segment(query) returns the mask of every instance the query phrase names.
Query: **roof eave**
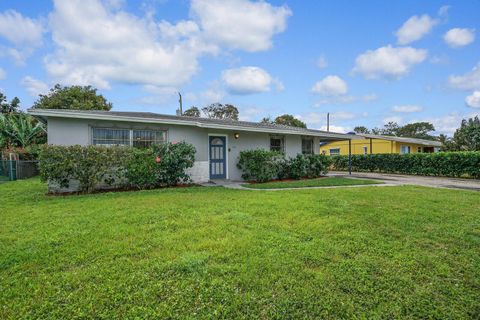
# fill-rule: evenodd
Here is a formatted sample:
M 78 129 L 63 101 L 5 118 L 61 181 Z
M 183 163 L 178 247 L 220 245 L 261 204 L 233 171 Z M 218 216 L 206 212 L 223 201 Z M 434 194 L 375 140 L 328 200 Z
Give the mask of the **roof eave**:
M 232 126 L 213 123 L 209 124 L 191 120 L 159 119 L 136 117 L 131 117 L 103 114 L 97 114 L 78 112 L 63 112 L 54 110 L 36 109 L 29 109 L 27 112 L 34 116 L 44 118 L 55 117 L 78 119 L 105 120 L 144 123 L 149 123 L 166 124 L 192 126 L 202 128 L 217 129 L 256 132 L 282 134 L 303 135 L 321 137 L 330 140 L 349 140 L 352 139 L 344 134 L 315 132 L 306 132 L 291 130 L 284 130 L 272 128 L 260 128 L 241 126 Z

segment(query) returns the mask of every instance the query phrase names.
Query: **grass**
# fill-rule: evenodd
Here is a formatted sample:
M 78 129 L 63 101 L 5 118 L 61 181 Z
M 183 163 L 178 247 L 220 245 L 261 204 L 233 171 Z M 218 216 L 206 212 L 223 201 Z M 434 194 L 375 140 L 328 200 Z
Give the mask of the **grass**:
M 288 190 L 269 193 L 220 188 L 184 188 L 63 197 L 45 196 L 46 185 L 34 180 L 16 181 L 0 185 L 0 319 L 42 318 L 47 319 L 98 318 L 114 319 L 203 318 L 247 319 L 340 318 L 410 318 L 459 319 L 478 318 L 480 311 L 480 193 L 409 186 L 382 188 L 359 188 Z
M 309 179 L 290 181 L 278 181 L 262 183 L 245 184 L 241 185 L 248 188 L 257 189 L 269 189 L 292 188 L 317 187 L 336 186 L 360 185 L 377 184 L 382 184 L 383 182 L 379 181 L 363 179 L 353 179 L 342 177 L 324 177 L 320 178 L 314 179 Z

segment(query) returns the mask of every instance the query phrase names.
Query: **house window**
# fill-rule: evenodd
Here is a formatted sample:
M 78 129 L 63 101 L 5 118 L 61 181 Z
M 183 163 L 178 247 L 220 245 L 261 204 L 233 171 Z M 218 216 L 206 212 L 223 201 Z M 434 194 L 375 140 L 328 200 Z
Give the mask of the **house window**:
M 302 138 L 302 154 L 314 154 L 313 145 L 314 145 L 313 138 Z
M 405 145 L 401 145 L 400 153 L 403 154 L 409 154 L 410 152 L 410 146 Z
M 116 146 L 131 146 L 139 148 L 143 148 L 148 147 L 154 144 L 160 144 L 166 141 L 166 131 L 142 130 L 123 129 L 111 128 L 93 128 L 92 133 L 92 141 L 93 145 Z
M 368 147 L 367 146 L 363 146 L 363 154 L 366 155 L 368 154 Z
M 164 143 L 166 139 L 166 135 L 164 131 L 142 130 L 133 130 L 133 146 L 139 148 L 145 148 L 149 147 L 154 144 L 160 144 Z
M 93 145 L 108 145 L 106 146 L 114 145 L 123 145 L 130 146 L 130 130 L 126 129 L 101 128 L 100 128 L 93 128 Z
M 420 147 L 417 147 L 417 152 L 420 153 L 422 152 L 422 147 L 418 146 Z
M 284 153 L 284 137 L 282 136 L 271 136 L 270 139 L 270 150 L 272 151 L 276 151 L 282 153 Z
M 340 148 L 332 148 L 334 149 L 329 149 L 329 155 L 331 156 L 336 155 L 340 155 Z

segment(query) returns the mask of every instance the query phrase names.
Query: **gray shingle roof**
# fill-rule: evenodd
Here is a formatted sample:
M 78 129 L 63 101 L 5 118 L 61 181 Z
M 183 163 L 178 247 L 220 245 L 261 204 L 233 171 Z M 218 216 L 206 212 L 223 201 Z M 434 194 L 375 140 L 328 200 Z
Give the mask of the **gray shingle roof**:
M 147 122 L 170 123 L 182 125 L 191 125 L 209 128 L 223 128 L 229 130 L 236 130 L 264 132 L 287 134 L 298 134 L 323 137 L 326 140 L 336 140 L 359 139 L 361 138 L 345 134 L 309 129 L 293 127 L 282 125 L 260 123 L 258 122 L 226 120 L 203 118 L 170 115 L 147 112 L 108 111 L 88 110 L 52 109 L 32 109 L 27 110 L 29 113 L 35 116 L 44 118 L 53 117 L 82 118 L 87 119 L 103 119 L 107 120 Z
M 402 142 L 407 143 L 418 144 L 427 146 L 440 147 L 442 146 L 442 142 L 436 141 L 421 139 L 405 137 L 391 136 L 380 135 L 366 134 L 356 134 L 359 136 L 366 137 L 364 138 L 380 139 L 384 140 Z

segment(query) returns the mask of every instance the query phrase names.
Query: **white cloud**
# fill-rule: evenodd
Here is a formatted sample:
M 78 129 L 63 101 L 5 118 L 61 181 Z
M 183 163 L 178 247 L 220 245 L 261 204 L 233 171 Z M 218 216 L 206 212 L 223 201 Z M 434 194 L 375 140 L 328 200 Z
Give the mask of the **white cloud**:
M 367 79 L 375 79 L 382 78 L 398 79 L 408 74 L 413 66 L 422 62 L 427 58 L 427 50 L 423 49 L 417 49 L 410 47 L 393 47 L 389 45 L 388 46 L 379 48 L 375 50 L 369 50 L 359 55 L 356 59 L 356 63 L 353 72 L 363 75 Z
M 46 67 L 48 74 L 56 80 L 66 84 L 89 84 L 102 88 L 110 88 L 110 82 L 163 86 L 177 86 L 186 82 L 197 72 L 199 55 L 211 49 L 199 40 L 198 31 L 193 25 L 183 21 L 174 26 L 167 23 L 157 24 L 153 21 L 143 18 L 139 18 L 123 11 L 114 11 L 96 0 L 81 0 L 64 1 L 56 0 L 54 4 L 55 8 L 50 17 L 50 25 L 56 49 L 54 53 L 46 58 Z
M 248 94 L 264 92 L 269 91 L 274 81 L 270 74 L 264 70 L 260 68 L 251 66 L 242 67 L 233 69 L 228 69 L 222 72 L 222 78 L 229 92 L 235 94 Z
M 1 67 L 0 70 L 0 80 L 2 80 L 6 79 L 7 75 L 7 74 Z
M 406 21 L 396 32 L 397 40 L 400 45 L 405 45 L 420 39 L 430 32 L 431 30 L 438 22 L 436 19 L 434 19 L 427 15 L 420 16 L 413 16 Z
M 290 13 L 287 7 L 275 7 L 263 2 L 252 2 L 244 0 L 216 1 L 192 0 L 190 12 L 194 20 L 182 20 L 173 24 L 167 21 L 154 21 L 154 15 L 137 16 L 122 10 L 124 1 L 76 0 L 68 1 L 54 0 L 54 11 L 49 15 L 49 20 L 55 51 L 45 58 L 45 67 L 50 77 L 56 81 L 65 84 L 90 84 L 100 88 L 108 88 L 115 83 L 178 87 L 188 82 L 199 70 L 199 57 L 208 54 L 215 55 L 222 51 L 222 46 L 250 51 L 266 50 L 271 47 L 273 35 L 286 29 L 286 20 Z
M 327 67 L 328 65 L 328 63 L 324 55 L 322 55 L 317 59 L 316 64 L 316 65 L 319 69 L 323 69 Z
M 36 97 L 40 94 L 44 94 L 47 93 L 48 89 L 49 89 L 47 84 L 30 76 L 25 76 L 21 81 L 22 86 L 24 86 L 27 91 L 31 96 Z
M 403 118 L 399 116 L 390 116 L 383 119 L 384 124 L 388 124 L 390 122 L 395 122 L 400 125 L 401 124 L 403 123 Z
M 354 113 L 347 111 L 338 111 L 336 112 L 330 113 L 330 131 L 335 132 L 339 132 L 343 133 L 351 131 L 349 127 L 339 125 L 339 122 L 349 120 L 368 117 L 368 113 Z M 318 129 L 326 131 L 327 116 L 327 112 L 311 112 L 306 114 L 296 115 L 297 118 L 305 122 L 309 128 L 320 128 Z
M 480 91 L 474 91 L 471 95 L 467 96 L 465 100 L 466 105 L 472 108 L 480 108 Z
M 42 44 L 43 28 L 42 24 L 39 21 L 23 16 L 19 13 L 13 10 L 8 10 L 0 14 L 0 35 L 12 43 L 18 45 L 26 45 L 36 47 Z
M 374 93 L 370 93 L 372 94 L 368 94 L 361 96 L 355 96 L 347 95 L 328 97 L 319 101 L 318 101 L 312 106 L 316 107 L 320 107 L 324 105 L 336 105 L 349 104 L 355 102 L 359 102 L 368 103 L 374 101 L 378 99 L 378 96 Z
M 448 11 L 449 13 L 450 6 L 446 5 L 443 5 L 445 6 L 440 7 L 438 11 L 438 15 L 443 18 L 447 18 L 448 16 Z
M 444 55 L 439 55 L 441 56 L 433 56 L 429 61 L 430 63 L 440 65 L 447 65 L 449 62 L 449 60 L 448 56 Z
M 392 111 L 400 113 L 410 113 L 419 112 L 423 110 L 424 109 L 420 106 L 414 105 L 397 105 L 392 107 Z
M 347 127 L 334 125 L 330 125 L 329 128 L 329 132 L 340 133 L 346 133 L 352 131 Z M 320 127 L 319 130 L 326 131 L 327 131 L 327 127 L 328 126 L 324 125 Z
M 224 45 L 231 49 L 239 49 L 250 52 L 263 51 L 272 47 L 272 38 L 275 34 L 283 32 L 286 28 L 288 18 L 292 13 L 288 7 L 284 6 L 277 7 L 263 1 L 254 2 L 246 0 L 232 0 L 228 1 L 220 0 L 193 0 L 191 4 L 190 13 L 194 20 L 198 22 L 209 41 L 212 41 L 220 45 Z
M 455 76 L 453 75 L 449 77 L 449 83 L 451 87 L 462 90 L 480 90 L 480 61 L 471 71 L 464 74 L 460 76 Z
M 358 118 L 358 115 L 354 113 L 346 111 L 339 111 L 331 113 L 330 114 L 330 118 L 333 120 L 348 120 L 356 118 Z
M 239 114 L 239 119 L 242 121 L 254 121 L 259 115 L 263 114 L 264 111 L 261 109 L 257 107 L 240 107 Z
M 454 28 L 447 31 L 444 35 L 444 40 L 450 47 L 457 48 L 465 46 L 471 43 L 475 40 L 475 30 L 473 29 L 461 28 Z
M 430 118 L 419 120 L 415 120 L 411 122 L 425 121 L 432 123 L 436 129 L 435 132 L 439 134 L 441 133 L 445 134 L 452 135 L 455 131 L 460 125 L 463 118 L 466 118 L 458 113 L 451 113 L 446 115 L 435 118 Z
M 42 45 L 43 39 L 44 28 L 41 22 L 37 20 L 22 16 L 21 14 L 14 10 L 8 10 L 0 13 L 0 37 L 2 37 L 9 41 L 12 45 L 12 47 L 7 47 L 1 48 L 1 51 L 13 58 L 16 63 L 23 64 L 26 58 L 32 54 L 35 49 Z
M 348 87 L 345 81 L 339 77 L 335 75 L 329 75 L 314 84 L 312 88 L 312 92 L 318 94 L 325 96 L 336 96 L 345 95 L 348 91 Z

